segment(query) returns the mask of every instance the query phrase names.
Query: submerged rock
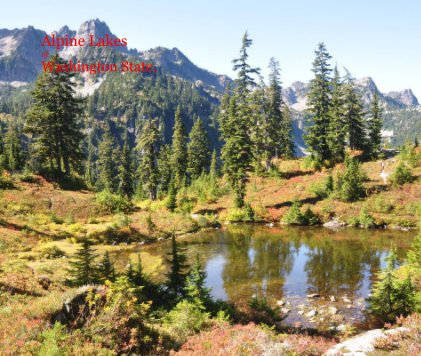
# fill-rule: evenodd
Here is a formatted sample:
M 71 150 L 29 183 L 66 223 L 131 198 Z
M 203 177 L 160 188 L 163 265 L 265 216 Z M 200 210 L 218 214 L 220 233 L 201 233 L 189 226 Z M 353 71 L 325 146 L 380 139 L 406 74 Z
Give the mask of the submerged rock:
M 308 293 L 307 298 L 312 299 L 321 297 L 320 296 L 320 294 L 314 293 L 313 294 L 309 294 Z
M 337 314 L 338 310 L 336 307 L 332 306 L 331 305 L 328 309 L 328 312 L 332 315 L 333 315 Z
M 310 310 L 305 316 L 308 318 L 312 318 L 314 317 L 318 314 L 317 310 L 313 309 L 314 310 Z
M 335 296 L 330 296 L 330 301 L 332 302 L 336 302 L 337 300 Z

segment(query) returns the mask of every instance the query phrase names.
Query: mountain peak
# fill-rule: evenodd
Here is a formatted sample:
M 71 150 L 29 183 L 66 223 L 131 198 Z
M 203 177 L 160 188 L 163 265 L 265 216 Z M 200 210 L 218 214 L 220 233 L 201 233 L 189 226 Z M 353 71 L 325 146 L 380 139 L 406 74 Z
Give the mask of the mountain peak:
M 110 30 L 108 26 L 105 22 L 100 20 L 97 18 L 95 19 L 91 19 L 86 21 L 81 24 L 77 32 L 78 37 L 82 37 L 87 38 L 91 34 L 95 35 L 95 37 L 105 37 L 106 34 L 111 35 L 112 35 Z
M 385 96 L 389 97 L 402 104 L 408 106 L 415 106 L 419 105 L 418 99 L 416 98 L 411 89 L 405 89 L 405 90 L 398 92 L 400 91 L 395 91 L 385 94 Z

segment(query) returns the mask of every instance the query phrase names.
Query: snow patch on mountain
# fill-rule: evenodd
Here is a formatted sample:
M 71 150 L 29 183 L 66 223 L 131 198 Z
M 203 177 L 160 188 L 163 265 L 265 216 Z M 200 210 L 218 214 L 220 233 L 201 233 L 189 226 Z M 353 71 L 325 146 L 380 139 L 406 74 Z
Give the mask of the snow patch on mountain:
M 17 44 L 17 40 L 12 36 L 7 36 L 0 39 L 0 58 L 10 56 L 12 53 L 16 48 Z

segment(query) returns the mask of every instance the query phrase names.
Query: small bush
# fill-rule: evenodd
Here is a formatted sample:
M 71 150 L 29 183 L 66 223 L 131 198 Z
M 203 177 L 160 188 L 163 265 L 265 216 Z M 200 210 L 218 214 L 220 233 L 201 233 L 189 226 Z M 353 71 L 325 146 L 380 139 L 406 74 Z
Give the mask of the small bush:
M 366 228 L 370 228 L 375 226 L 374 218 L 368 213 L 367 208 L 363 207 L 360 212 L 358 219 L 359 223 L 359 225 Z
M 204 312 L 196 305 L 190 302 L 183 300 L 176 305 L 174 309 L 169 312 L 164 322 L 165 325 L 168 326 L 170 330 L 180 343 L 184 343 L 188 337 L 210 326 L 210 318 L 209 313 Z
M 1 176 L 0 176 L 0 189 L 10 189 L 14 188 L 14 186 L 13 182 L 9 177 Z
M 41 256 L 48 259 L 59 258 L 65 256 L 66 256 L 65 252 L 58 247 L 54 245 L 43 249 L 41 252 Z
M 244 208 L 234 208 L 229 210 L 225 220 L 232 222 L 251 222 L 255 220 L 254 212 L 252 208 L 249 204 L 246 204 Z
M 121 196 L 111 193 L 107 191 L 103 191 L 96 194 L 96 200 L 99 205 L 103 211 L 108 213 L 123 212 L 128 212 L 131 207 L 131 203 L 125 198 Z
M 413 178 L 411 171 L 411 169 L 401 162 L 395 170 L 391 176 L 391 181 L 393 186 L 400 186 L 406 183 L 408 183 L 412 182 Z
M 392 203 L 385 201 L 383 197 L 382 196 L 378 196 L 375 200 L 374 204 L 374 208 L 376 212 L 383 213 L 388 213 L 392 211 L 394 207 L 394 206 Z
M 303 214 L 300 208 L 301 206 L 300 201 L 295 200 L 292 205 L 283 217 L 281 221 L 282 223 L 292 225 L 315 225 L 320 224 L 320 218 L 308 207 Z

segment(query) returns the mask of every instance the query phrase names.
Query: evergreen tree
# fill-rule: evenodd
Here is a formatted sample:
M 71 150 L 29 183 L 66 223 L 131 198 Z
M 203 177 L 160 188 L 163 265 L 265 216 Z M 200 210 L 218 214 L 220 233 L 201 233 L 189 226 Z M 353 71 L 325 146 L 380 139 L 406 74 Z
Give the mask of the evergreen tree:
M 266 149 L 270 154 L 270 158 L 277 157 L 293 157 L 294 145 L 292 137 L 292 128 L 290 112 L 287 106 L 282 101 L 282 87 L 280 79 L 280 72 L 279 63 L 272 57 L 269 64 L 270 73 L 269 76 L 269 83 L 267 91 L 268 101 L 268 127 L 265 129 L 267 140 L 268 149 Z M 266 169 L 269 170 L 269 165 L 266 161 Z
M 184 126 L 181 116 L 181 110 L 179 106 L 176 111 L 172 142 L 172 169 L 174 176 L 174 184 L 177 189 L 181 188 L 185 183 L 187 164 L 187 151 L 186 138 Z
M 212 153 L 211 159 L 210 170 L 210 176 L 214 179 L 215 179 L 219 176 L 219 172 L 217 158 L 217 154 L 215 148 Z
M 292 120 L 291 115 L 291 111 L 287 105 L 283 105 L 282 113 L 281 134 L 281 140 L 282 144 L 278 153 L 277 156 L 288 158 L 294 158 L 295 146 L 293 136 Z
M 159 182 L 158 159 L 160 140 L 160 135 L 156 119 L 146 122 L 143 128 L 142 134 L 139 140 L 138 148 L 141 154 L 141 162 L 139 168 L 139 173 L 140 181 L 143 186 L 143 189 L 148 193 L 148 197 L 154 201 L 157 197 L 157 191 Z
M 370 150 L 370 154 L 372 158 L 377 158 L 379 153 L 381 150 L 381 130 L 383 125 L 382 120 L 382 111 L 379 104 L 379 100 L 377 92 L 374 92 L 373 99 L 371 105 L 371 116 L 368 122 L 368 135 Z
M 348 134 L 348 138 L 349 148 L 352 150 L 360 150 L 365 151 L 367 143 L 366 140 L 366 135 L 364 121 L 363 104 L 359 94 L 355 91 L 354 79 L 348 71 L 347 72 L 344 84 L 344 112 Z
M 415 298 L 415 288 L 412 282 L 410 273 L 408 273 L 405 279 L 401 281 L 397 275 L 396 275 L 397 257 L 395 249 L 393 249 L 387 258 L 387 267 L 378 274 L 378 280 L 374 284 L 371 297 L 369 299 L 369 308 L 373 314 L 387 321 L 394 321 L 397 316 L 403 315 L 405 316 L 414 311 L 416 303 Z
M 101 142 L 99 146 L 99 153 L 98 163 L 99 171 L 98 188 L 109 191 L 115 193 L 117 186 L 117 180 L 118 176 L 116 152 L 117 152 L 115 141 L 110 128 L 108 124 L 107 124 L 104 132 L 102 138 Z
M 29 109 L 26 116 L 26 131 L 33 135 L 32 154 L 36 156 L 42 166 L 48 165 L 50 169 L 60 174 L 64 171 L 68 176 L 72 167 L 75 171 L 79 171 L 83 156 L 80 143 L 83 137 L 78 117 L 81 112 L 81 99 L 75 97 L 75 93 L 74 89 L 77 84 L 73 81 L 74 73 L 68 72 L 57 72 L 53 70 L 52 72 L 45 71 L 36 79 L 34 91 L 32 91 L 33 103 Z M 57 53 L 49 59 L 57 64 L 64 63 Z
M 312 115 L 310 122 L 311 126 L 308 127 L 305 139 L 308 149 L 315 160 L 322 161 L 331 159 L 331 154 L 327 140 L 330 123 L 329 110 L 330 112 L 330 99 L 331 93 L 330 86 L 331 80 L 330 75 L 331 71 L 329 63 L 331 57 L 327 51 L 324 43 L 319 43 L 317 52 L 315 51 L 316 57 L 314 61 L 312 70 L 315 75 L 314 79 L 310 82 L 310 89 L 308 95 L 308 103 L 309 111 Z
M 336 186 L 336 190 L 338 194 L 340 199 L 344 201 L 354 201 L 359 199 L 363 196 L 364 192 L 363 181 L 363 174 L 359 162 L 355 159 L 349 156 L 345 157 L 345 171 L 343 176 L 339 176 Z
M 176 241 L 175 233 L 172 233 L 172 240 L 171 251 L 168 255 L 171 257 L 167 260 L 170 264 L 170 270 L 167 276 L 168 279 L 166 285 L 169 295 L 177 300 L 183 294 L 185 285 L 186 277 L 186 270 L 189 266 L 185 263 L 187 259 L 184 253 L 184 249 L 179 248 Z
M 120 194 L 130 199 L 133 195 L 134 191 L 134 185 L 133 183 L 134 177 L 133 167 L 132 162 L 131 151 L 129 143 L 128 131 L 126 127 L 124 138 L 124 141 L 121 158 L 119 170 L 119 179 L 120 181 L 119 186 L 119 190 Z
M 91 188 L 95 186 L 97 180 L 96 163 L 96 158 L 95 147 L 94 142 L 95 132 L 92 128 L 91 130 L 90 128 L 88 136 L 87 158 L 85 172 L 85 180 L 89 188 L 90 187 Z
M 211 304 L 212 300 L 210 294 L 210 289 L 205 287 L 205 282 L 207 275 L 206 271 L 203 269 L 197 254 L 195 263 L 193 265 L 191 270 L 187 276 L 186 280 L 185 291 L 186 296 L 189 300 L 200 308 L 204 310 Z
M 95 261 L 97 256 L 95 255 L 93 250 L 89 241 L 85 239 L 82 243 L 81 248 L 75 253 L 74 260 L 69 262 L 71 267 L 70 271 L 69 271 L 74 280 L 74 283 L 78 285 L 83 285 L 95 283 L 97 282 L 97 270 Z
M 333 162 L 343 162 L 345 155 L 345 151 L 347 130 L 347 123 L 345 119 L 344 108 L 343 86 L 337 66 L 334 67 L 334 75 L 332 81 L 332 87 L 331 104 L 329 110 L 329 123 L 327 141 Z
M 251 131 L 252 146 L 255 169 L 255 171 L 258 175 L 262 173 L 262 169 L 261 162 L 264 161 L 266 171 L 268 171 L 271 165 L 271 160 L 274 154 L 275 140 L 272 143 L 273 133 L 279 131 L 273 128 L 269 120 L 268 103 L 265 90 L 265 85 L 262 78 L 260 78 L 260 82 L 250 95 L 250 106 L 253 118 L 250 133 Z
M 199 117 L 195 122 L 189 135 L 189 142 L 187 148 L 187 155 L 188 159 L 187 170 L 190 176 L 191 180 L 196 180 L 200 175 L 208 170 L 209 164 L 209 140 L 202 121 Z
M 233 69 L 238 72 L 238 76 L 236 80 L 237 85 L 232 96 L 229 101 L 229 105 L 228 112 L 223 112 L 221 123 L 222 138 L 225 143 L 222 149 L 222 158 L 224 162 L 224 171 L 235 194 L 235 202 L 237 207 L 243 207 L 245 203 L 244 201 L 246 185 L 248 178 L 247 172 L 250 170 L 253 159 L 253 154 L 251 138 L 251 134 L 253 119 L 250 103 L 250 91 L 256 84 L 252 76 L 254 74 L 258 74 L 258 69 L 252 68 L 248 63 L 248 56 L 247 49 L 251 46 L 252 42 L 246 31 L 243 37 L 239 58 L 233 61 L 234 65 Z
M 22 150 L 22 146 L 19 132 L 16 123 L 10 122 L 8 126 L 7 132 L 4 139 L 4 162 L 7 168 L 11 170 L 18 170 L 23 168 L 24 162 L 24 156 Z
M 171 180 L 172 173 L 171 164 L 171 148 L 169 144 L 165 144 L 161 146 L 159 154 L 158 164 L 159 178 L 159 187 L 160 193 L 165 194 L 168 192 L 169 187 Z
M 168 193 L 166 205 L 167 209 L 168 209 L 172 212 L 176 209 L 177 205 L 177 191 L 174 184 L 173 180 L 171 180 L 168 191 Z
M 106 251 L 101 262 L 100 263 L 98 270 L 98 274 L 100 278 L 103 282 L 107 280 L 112 282 L 114 281 L 116 277 L 115 270 L 114 266 L 110 258 L 108 251 Z

